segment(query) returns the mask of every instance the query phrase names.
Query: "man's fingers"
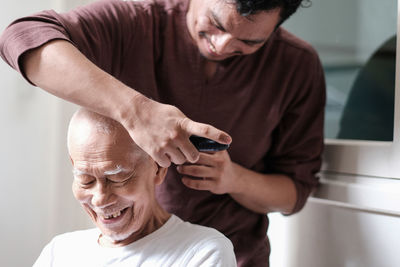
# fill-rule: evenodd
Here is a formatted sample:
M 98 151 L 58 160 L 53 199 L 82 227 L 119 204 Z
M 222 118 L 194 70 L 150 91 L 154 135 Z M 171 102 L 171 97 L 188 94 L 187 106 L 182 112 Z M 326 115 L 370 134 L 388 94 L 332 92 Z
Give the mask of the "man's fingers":
M 212 186 L 213 181 L 209 179 L 198 180 L 196 179 L 192 179 L 188 177 L 183 177 L 182 179 L 182 183 L 186 186 L 192 189 L 199 190 L 209 190 L 213 187 Z
M 180 165 L 186 162 L 186 158 L 179 148 L 169 148 L 159 152 L 153 159 L 162 167 L 169 167 L 171 163 L 176 163 L 174 164 Z
M 177 171 L 182 174 L 197 177 L 213 177 L 212 168 L 206 166 L 200 165 L 182 165 L 177 167 Z
M 193 135 L 196 135 L 208 138 L 223 144 L 229 144 L 232 142 L 232 138 L 226 133 L 210 125 L 201 123 L 195 122 L 187 118 L 185 118 L 182 122 L 181 127 L 189 133 Z
M 187 160 L 188 161 L 192 163 L 194 163 L 198 161 L 200 153 L 199 152 L 193 144 L 187 139 L 182 142 L 181 143 L 179 148 L 181 152 Z
M 167 168 L 171 165 L 171 161 L 169 157 L 165 154 L 158 154 L 160 155 L 155 155 L 151 156 L 157 163 L 160 167 Z
M 167 155 L 168 155 L 171 161 L 172 162 L 178 165 L 182 164 L 186 162 L 186 158 L 184 154 L 183 154 L 179 148 L 174 148 L 176 149 L 170 149 L 167 151 Z
M 216 166 L 220 164 L 222 164 L 223 160 L 222 157 L 224 156 L 221 154 L 227 153 L 225 149 L 224 151 L 210 152 L 212 153 L 204 152 L 200 153 L 200 157 L 199 158 L 196 162 L 197 165 Z

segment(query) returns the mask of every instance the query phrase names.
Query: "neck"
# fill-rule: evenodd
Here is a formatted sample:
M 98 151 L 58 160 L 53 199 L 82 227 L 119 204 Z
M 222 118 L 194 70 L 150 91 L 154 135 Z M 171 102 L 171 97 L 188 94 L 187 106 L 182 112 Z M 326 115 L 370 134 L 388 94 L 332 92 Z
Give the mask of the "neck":
M 204 70 L 206 77 L 207 81 L 208 81 L 215 75 L 217 68 L 217 63 L 212 61 L 207 60 L 204 66 Z
M 171 214 L 167 212 L 163 209 L 157 204 L 154 210 L 150 211 L 153 213 L 149 217 L 145 225 L 144 225 L 138 230 L 133 233 L 128 237 L 122 240 L 114 240 L 111 238 L 102 234 L 99 235 L 98 241 L 99 245 L 105 247 L 121 247 L 126 246 L 152 233 L 157 230 L 164 225 L 171 216 Z

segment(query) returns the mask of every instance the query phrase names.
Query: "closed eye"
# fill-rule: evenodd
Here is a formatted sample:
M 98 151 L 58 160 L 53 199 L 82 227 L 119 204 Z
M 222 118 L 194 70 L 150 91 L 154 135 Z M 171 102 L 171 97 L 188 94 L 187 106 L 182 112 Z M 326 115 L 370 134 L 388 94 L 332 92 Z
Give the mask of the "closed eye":
M 211 12 L 211 19 L 210 17 L 211 24 L 219 30 L 223 32 L 227 32 L 226 28 L 223 26 L 217 15 L 217 14 L 212 11 Z M 261 39 L 249 40 L 241 39 L 237 39 L 243 42 L 245 44 L 249 46 L 255 46 L 262 45 L 267 40 Z
M 96 180 L 94 180 L 86 182 L 78 181 L 79 186 L 83 188 L 88 188 L 94 185 L 95 181 Z
M 263 41 L 257 41 L 245 40 L 241 40 L 243 43 L 249 46 L 255 46 L 260 45 L 264 43 Z
M 129 181 L 133 178 L 134 178 L 135 175 L 133 174 L 129 176 L 129 177 L 121 179 L 114 178 L 112 177 L 108 177 L 107 179 L 110 183 L 117 184 L 123 184 Z
M 226 32 L 226 30 L 221 26 L 215 23 L 212 24 L 217 28 L 217 29 L 221 31 Z
M 210 20 L 213 25 L 218 29 L 221 31 L 226 32 L 226 30 L 222 25 L 222 24 L 218 18 L 218 17 L 212 10 L 211 13 L 212 18 Z
M 80 185 L 84 186 L 88 186 L 92 185 L 95 181 L 96 179 L 93 177 L 89 175 L 83 174 L 79 175 L 74 175 L 74 178 Z

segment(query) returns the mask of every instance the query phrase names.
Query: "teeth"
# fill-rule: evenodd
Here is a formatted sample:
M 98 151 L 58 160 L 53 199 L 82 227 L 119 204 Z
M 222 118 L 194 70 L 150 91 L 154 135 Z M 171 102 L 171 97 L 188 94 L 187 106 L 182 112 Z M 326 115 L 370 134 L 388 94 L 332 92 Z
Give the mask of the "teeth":
M 212 52 L 217 53 L 217 52 L 214 46 L 210 43 L 209 46 Z
M 113 218 L 115 218 L 121 215 L 121 211 L 119 211 L 111 216 L 113 216 Z
M 103 216 L 104 219 L 109 219 L 119 217 L 121 215 L 121 211 L 122 210 L 116 212 L 116 213 L 109 215 Z

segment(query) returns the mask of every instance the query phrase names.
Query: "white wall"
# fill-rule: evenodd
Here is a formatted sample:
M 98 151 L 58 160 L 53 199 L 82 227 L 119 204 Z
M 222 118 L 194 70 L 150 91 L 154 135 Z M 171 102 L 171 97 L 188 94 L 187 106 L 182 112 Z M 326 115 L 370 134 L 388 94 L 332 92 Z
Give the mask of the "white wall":
M 400 257 L 398 250 L 400 240 L 399 227 L 399 217 L 386 216 L 329 206 L 323 204 L 310 202 L 301 213 L 290 218 L 274 215 L 271 230 L 272 248 L 271 267 L 343 267 L 395 267 L 400 263 Z M 279 236 L 278 222 L 280 228 L 285 228 Z
M 39 89 L 29 85 L 12 69 L 0 60 L 0 80 L 1 84 L 0 97 L 0 168 L 2 173 L 0 191 L 0 211 L 1 215 L 0 224 L 0 266 L 31 266 L 44 246 L 55 234 L 71 230 L 89 226 L 88 220 L 72 196 L 71 189 L 72 179 L 65 141 L 67 122 L 75 107 L 61 101 Z M 16 0 L 2 2 L 0 12 L 0 32 L 4 29 L 13 19 L 45 9 L 64 9 L 75 2 L 59 0 Z
M 400 261 L 400 254 L 398 250 L 400 243 L 400 193 L 400 180 L 357 176 L 333 174 L 322 174 L 322 185 L 308 202 L 306 206 L 300 213 L 290 217 L 284 217 L 275 213 L 271 217 L 271 225 L 269 232 L 272 248 L 271 267 L 297 267 L 301 266 L 314 267 L 334 267 L 338 266 L 349 267 L 386 267 L 397 266 Z

